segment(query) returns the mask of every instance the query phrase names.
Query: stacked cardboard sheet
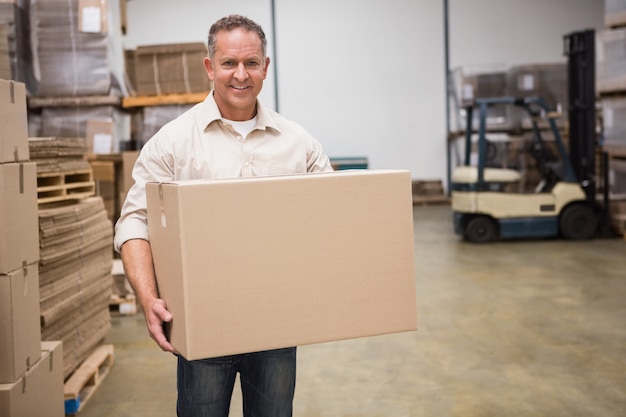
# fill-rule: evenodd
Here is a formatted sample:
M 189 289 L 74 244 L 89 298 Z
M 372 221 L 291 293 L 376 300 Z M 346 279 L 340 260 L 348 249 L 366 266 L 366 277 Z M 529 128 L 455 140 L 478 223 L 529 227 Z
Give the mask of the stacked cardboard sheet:
M 207 54 L 207 47 L 202 43 L 186 43 L 182 44 L 175 44 L 140 46 L 136 48 L 134 55 L 127 53 L 127 57 L 133 61 L 126 66 L 135 72 L 130 78 L 135 82 L 134 88 L 137 95 L 155 95 L 179 93 L 191 93 L 207 91 L 210 89 L 210 83 L 203 64 L 203 59 Z
M 120 9 L 119 0 L 97 1 L 61 0 L 32 0 L 30 7 L 31 27 L 31 40 L 36 73 L 39 83 L 36 96 L 127 95 L 124 80 L 124 61 L 120 21 Z
M 100 344 L 111 328 L 108 305 L 110 300 L 112 280 L 111 270 L 112 262 L 112 244 L 113 230 L 100 196 L 81 200 L 75 204 L 39 209 L 39 234 L 40 258 L 39 262 L 42 336 L 43 340 L 62 340 L 64 345 L 64 377 L 69 376 L 84 359 Z
M 68 171 L 89 170 L 90 166 L 88 162 L 84 157 L 87 152 L 87 142 L 85 138 L 62 137 L 36 137 L 34 138 L 29 138 L 29 151 L 32 159 L 37 163 L 37 170 L 38 174 L 51 172 Z

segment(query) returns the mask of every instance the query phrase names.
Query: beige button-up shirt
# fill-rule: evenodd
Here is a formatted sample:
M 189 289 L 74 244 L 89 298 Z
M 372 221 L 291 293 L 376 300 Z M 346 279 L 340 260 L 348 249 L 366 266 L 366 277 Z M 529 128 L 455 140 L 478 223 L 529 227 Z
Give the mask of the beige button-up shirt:
M 240 177 L 332 171 L 329 159 L 322 151 L 322 146 L 303 127 L 264 107 L 257 101 L 257 125 L 245 138 L 240 136 L 231 125 L 224 121 L 211 93 L 206 99 L 166 125 L 147 142 L 142 149 L 133 170 L 134 184 L 128 194 L 115 228 L 114 246 L 118 252 L 125 241 L 136 238 L 148 240 L 147 215 L 145 188 L 146 182 L 161 182 L 194 179 L 218 179 Z

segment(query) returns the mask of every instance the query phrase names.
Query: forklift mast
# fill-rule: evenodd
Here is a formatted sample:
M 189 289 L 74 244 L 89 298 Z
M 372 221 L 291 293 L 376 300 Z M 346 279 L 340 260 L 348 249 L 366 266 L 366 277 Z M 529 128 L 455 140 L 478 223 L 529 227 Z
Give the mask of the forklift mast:
M 574 32 L 564 36 L 564 53 L 568 58 L 567 68 L 568 82 L 569 149 L 569 158 L 574 171 L 586 195 L 587 201 L 595 201 L 596 190 L 595 173 L 596 126 L 595 101 L 595 30 L 585 30 L 578 32 Z

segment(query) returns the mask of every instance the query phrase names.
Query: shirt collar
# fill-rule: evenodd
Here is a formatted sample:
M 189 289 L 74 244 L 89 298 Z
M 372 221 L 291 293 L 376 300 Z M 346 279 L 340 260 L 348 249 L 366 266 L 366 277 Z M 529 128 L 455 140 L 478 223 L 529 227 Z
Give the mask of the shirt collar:
M 208 126 L 213 122 L 221 120 L 222 116 L 216 103 L 214 98 L 213 91 L 211 91 L 200 105 L 201 107 L 199 114 L 200 121 L 203 126 Z M 257 98 L 257 121 L 255 127 L 257 129 L 265 130 L 269 128 L 280 131 L 279 127 L 271 112 L 266 109 Z

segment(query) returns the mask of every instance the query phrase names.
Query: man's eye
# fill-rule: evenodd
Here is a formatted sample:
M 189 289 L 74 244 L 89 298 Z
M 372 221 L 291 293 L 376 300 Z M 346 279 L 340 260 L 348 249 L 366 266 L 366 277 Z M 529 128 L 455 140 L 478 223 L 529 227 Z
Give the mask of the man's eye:
M 233 61 L 225 61 L 222 66 L 231 67 L 235 64 L 234 63 Z
M 246 65 L 250 67 L 254 67 L 258 66 L 258 62 L 256 61 L 248 61 Z

